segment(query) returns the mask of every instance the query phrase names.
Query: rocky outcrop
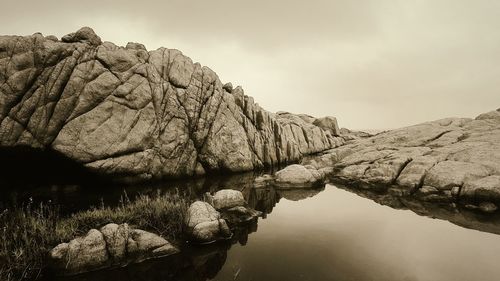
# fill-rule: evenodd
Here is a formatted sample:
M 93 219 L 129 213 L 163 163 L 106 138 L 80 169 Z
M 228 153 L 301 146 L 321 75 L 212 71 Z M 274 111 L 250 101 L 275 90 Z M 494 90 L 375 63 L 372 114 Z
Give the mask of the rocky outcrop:
M 69 275 L 111 267 L 122 266 L 143 261 L 147 259 L 167 256 L 180 252 L 177 248 L 173 246 L 167 241 L 158 235 L 137 229 L 132 229 L 126 224 L 109 224 L 98 230 L 93 228 L 84 236 L 76 238 L 67 243 L 60 244 L 50 251 L 49 255 L 51 267 L 56 270 L 60 274 Z
M 8 147 L 25 145 L 36 148 L 51 148 L 102 174 L 125 174 L 135 179 L 153 179 L 199 175 L 214 171 L 246 171 L 298 160 L 305 155 L 342 145 L 343 139 L 332 136 L 337 129 L 335 124 L 319 122 L 331 129 L 325 130 L 315 125 L 313 121 L 288 113 L 274 114 L 264 110 L 242 91 L 241 87 L 234 87 L 229 83 L 223 85 L 215 72 L 192 61 L 178 50 L 162 48 L 148 52 L 142 44 L 130 43 L 124 48 L 102 40 L 89 28 L 83 28 L 65 36 L 59 41 L 52 36 L 45 37 L 39 33 L 29 36 L 0 36 L 0 146 Z
M 304 164 L 309 164 L 319 169 L 332 168 L 331 174 L 337 180 L 360 187 L 385 191 L 392 187 L 397 187 L 402 195 L 416 196 L 423 200 L 438 200 L 466 202 L 475 206 L 482 205 L 484 210 L 495 210 L 491 204 L 500 204 L 500 109 L 480 115 L 474 119 L 460 118 L 452 118 L 444 119 L 381 133 L 369 138 L 356 140 L 342 147 L 327 151 L 321 155 L 307 160 Z

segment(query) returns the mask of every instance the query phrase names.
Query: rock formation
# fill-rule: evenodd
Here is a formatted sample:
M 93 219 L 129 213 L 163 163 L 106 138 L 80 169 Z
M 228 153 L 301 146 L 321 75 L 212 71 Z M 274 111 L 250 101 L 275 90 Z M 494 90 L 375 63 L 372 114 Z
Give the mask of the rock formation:
M 496 209 L 492 203 L 500 204 L 500 109 L 482 114 L 474 119 L 464 118 L 450 118 L 429 122 L 378 134 L 372 137 L 353 141 L 347 145 L 328 151 L 319 156 L 311 158 L 303 162 L 323 171 L 330 166 L 333 177 L 351 186 L 355 186 L 383 191 L 395 186 L 404 195 L 416 196 L 424 200 L 460 201 L 474 204 L 469 207 L 482 206 L 481 210 L 492 211 Z
M 220 213 L 213 208 L 208 202 L 196 201 L 189 206 L 185 224 L 190 240 L 197 243 L 209 243 L 218 240 L 230 238 L 232 234 L 225 220 L 221 218 Z
M 208 202 L 198 201 L 193 202 L 188 209 L 185 224 L 188 236 L 192 242 L 199 243 L 210 243 L 219 240 L 230 239 L 233 234 L 231 230 L 236 228 L 242 223 L 254 220 L 263 214 L 249 207 L 241 191 L 229 189 L 224 189 L 216 192 L 214 195 L 206 194 Z
M 67 243 L 63 243 L 56 246 L 49 254 L 51 266 L 60 274 L 69 275 L 96 270 L 104 268 L 122 266 L 143 261 L 147 259 L 167 256 L 180 252 L 177 248 L 173 246 L 167 241 L 158 235 L 137 229 L 132 229 L 126 224 L 108 224 L 99 230 L 95 229 L 91 229 L 85 236 L 76 238 Z
M 264 110 L 238 87 L 234 88 L 230 83 L 223 85 L 216 74 L 210 69 L 192 61 L 178 50 L 162 48 L 148 52 L 142 44 L 128 43 L 124 48 L 102 40 L 89 28 L 84 28 L 65 36 L 60 41 L 53 36 L 45 37 L 39 33 L 29 36 L 0 36 L 0 147 L 22 146 L 55 150 L 100 173 L 115 175 L 124 174 L 136 179 L 153 179 L 199 175 L 214 171 L 244 171 L 296 161 L 305 155 L 318 152 L 341 145 L 343 140 L 332 135 L 339 131 L 334 118 L 322 120 L 286 113 L 274 114 Z

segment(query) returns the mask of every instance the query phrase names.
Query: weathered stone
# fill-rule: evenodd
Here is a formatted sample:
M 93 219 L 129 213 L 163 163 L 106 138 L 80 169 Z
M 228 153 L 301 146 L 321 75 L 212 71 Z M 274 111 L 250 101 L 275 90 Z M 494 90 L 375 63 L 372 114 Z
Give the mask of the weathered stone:
M 303 187 L 312 186 L 323 180 L 322 179 L 321 174 L 311 166 L 306 167 L 298 164 L 287 166 L 287 167 L 275 173 L 275 184 L 280 187 Z
M 309 157 L 303 163 L 312 165 L 317 169 L 335 178 L 356 186 L 376 189 L 381 186 L 389 187 L 395 185 L 406 191 L 404 196 L 415 194 L 421 199 L 442 201 L 459 199 L 469 202 L 500 201 L 500 114 L 498 110 L 479 115 L 476 119 L 462 118 L 447 118 L 390 131 L 382 132 L 368 138 L 354 138 L 346 145 L 326 151 L 318 156 Z M 341 134 L 350 134 L 350 130 L 342 129 Z M 324 167 L 334 168 L 329 170 Z
M 65 42 L 71 43 L 78 42 L 87 42 L 93 45 L 100 45 L 102 42 L 100 37 L 96 35 L 92 28 L 86 27 L 82 27 L 82 28 L 75 32 L 76 33 L 71 33 L 62 37 L 62 41 Z
M 141 230 L 135 229 L 130 229 L 127 224 L 123 224 L 119 225 L 111 223 L 101 228 L 101 230 L 91 229 L 85 236 L 76 238 L 67 243 L 60 244 L 51 250 L 49 255 L 52 268 L 59 274 L 66 275 L 71 275 L 113 266 L 122 266 L 132 262 L 140 262 L 146 259 L 165 256 L 177 253 L 179 250 L 161 237 L 155 234 Z
M 127 248 L 128 254 L 137 259 L 141 260 L 150 258 L 159 257 L 170 255 L 179 252 L 177 248 L 171 245 L 168 241 L 161 237 L 155 234 L 138 229 L 134 229 L 130 231 L 129 237 L 127 243 Z
M 488 170 L 484 167 L 479 164 L 455 161 L 443 161 L 435 165 L 427 174 L 424 181 L 424 185 L 430 185 L 442 190 L 450 190 L 454 186 L 462 186 L 465 181 L 472 180 L 482 177 L 488 176 Z
M 187 215 L 185 223 L 192 241 L 200 243 L 207 243 L 230 237 L 231 233 L 225 221 L 221 218 L 220 213 L 215 210 L 211 205 L 206 202 L 198 201 L 194 201 L 188 209 Z
M 228 82 L 229 83 L 224 84 L 223 89 L 230 93 L 233 91 L 233 87 L 232 83 Z
M 79 237 L 70 241 L 69 243 L 64 243 L 60 244 L 50 251 L 50 257 L 51 261 L 56 268 L 63 269 L 68 274 L 73 274 L 102 268 L 108 266 L 109 258 L 103 234 L 96 229 L 92 229 L 83 237 Z
M 409 163 L 402 171 L 397 179 L 397 184 L 403 187 L 407 187 L 409 189 L 414 189 L 420 186 L 423 182 L 424 177 L 430 168 L 431 168 L 438 162 L 435 158 L 431 156 L 418 156 Z
M 209 243 L 224 238 L 228 238 L 232 235 L 226 222 L 222 219 L 211 221 L 206 221 L 198 224 L 192 229 L 191 234 L 192 238 L 197 242 L 204 243 Z
M 462 188 L 460 195 L 461 197 L 470 199 L 475 200 L 489 200 L 500 201 L 500 175 L 494 175 L 475 180 L 468 181 Z
M 56 36 L 52 35 L 49 35 L 45 37 L 48 41 L 49 40 L 56 42 L 59 40 Z
M 210 196 L 211 203 L 214 208 L 218 210 L 230 208 L 239 206 L 243 206 L 246 203 L 242 193 L 240 191 L 229 189 L 218 190 L 213 196 Z
M 329 117 L 324 117 L 316 119 L 313 123 L 315 125 L 321 128 L 326 131 L 329 131 L 332 135 L 336 136 L 340 136 L 340 130 L 338 125 L 337 120 L 335 117 L 327 116 Z
M 116 225 L 118 224 L 108 224 L 99 230 L 103 234 L 107 247 L 108 253 L 110 256 L 110 258 L 116 262 L 119 262 L 124 259 L 127 253 L 127 243 L 129 236 L 129 232 L 130 230 L 127 224 Z
M 45 38 L 40 34 L 23 37 L 0 35 L 0 145 L 6 147 L 24 145 L 39 148 L 53 149 L 99 173 L 109 175 L 126 174 L 129 179 L 145 180 L 200 175 L 215 171 L 239 172 L 280 165 L 299 160 L 306 155 L 326 150 L 343 144 L 343 140 L 293 114 L 287 113 L 274 114 L 264 110 L 238 87 L 223 86 L 218 77 L 213 71 L 196 63 L 177 50 L 162 48 L 148 52 L 143 45 L 129 42 L 125 48 L 101 40 L 90 28 L 82 28 L 77 32 L 64 36 L 60 42 Z

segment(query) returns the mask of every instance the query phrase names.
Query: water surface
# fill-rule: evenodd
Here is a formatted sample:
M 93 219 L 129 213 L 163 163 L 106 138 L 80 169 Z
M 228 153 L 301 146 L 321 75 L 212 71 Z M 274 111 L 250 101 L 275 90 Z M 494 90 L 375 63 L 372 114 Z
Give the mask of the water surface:
M 323 192 L 300 201 L 281 200 L 266 219 L 259 221 L 257 232 L 250 235 L 246 246 L 236 245 L 229 250 L 226 262 L 214 280 L 233 280 L 236 275 L 238 280 L 416 280 L 465 280 L 500 280 L 500 274 L 500 236 L 475 230 L 463 228 L 446 221 L 420 216 L 409 210 L 397 210 L 377 203 L 344 190 L 328 185 Z
M 404 201 L 373 195 L 375 200 L 394 206 L 411 208 L 415 211 L 395 209 L 331 185 L 321 189 L 277 190 L 271 187 L 254 189 L 251 184 L 239 186 L 251 206 L 266 213 L 265 217 L 240 229 L 233 240 L 200 247 L 186 247 L 180 255 L 118 269 L 91 273 L 69 278 L 63 280 L 240 280 L 335 280 L 434 281 L 500 280 L 500 239 L 498 223 L 484 220 L 462 210 Z M 487 232 L 461 227 L 456 223 L 483 230 Z M 427 216 L 439 217 L 451 220 L 434 219 Z M 415 212 L 428 215 L 422 217 Z

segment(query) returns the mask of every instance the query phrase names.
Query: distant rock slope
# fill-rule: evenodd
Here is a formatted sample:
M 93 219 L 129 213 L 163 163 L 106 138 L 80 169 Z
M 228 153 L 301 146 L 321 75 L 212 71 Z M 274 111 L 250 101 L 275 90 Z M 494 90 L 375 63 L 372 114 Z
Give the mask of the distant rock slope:
M 395 186 L 403 195 L 413 195 L 425 200 L 460 200 L 473 203 L 488 209 L 488 202 L 500 203 L 500 109 L 477 116 L 475 119 L 463 118 L 452 118 L 444 119 L 381 133 L 369 138 L 355 140 L 347 145 L 331 150 L 303 162 L 323 171 L 328 170 L 333 177 L 346 183 L 361 187 L 383 191 Z
M 38 148 L 51 148 L 101 173 L 114 175 L 123 174 L 144 179 L 199 175 L 212 171 L 244 171 L 299 160 L 302 156 L 332 148 L 342 144 L 342 139 L 334 136 L 338 129 L 336 122 L 316 122 L 315 118 L 305 119 L 289 113 L 274 114 L 264 110 L 242 91 L 241 87 L 233 88 L 230 83 L 223 85 L 216 74 L 210 69 L 192 61 L 178 50 L 162 48 L 148 52 L 142 44 L 128 43 L 126 47 L 119 47 L 109 42 L 104 42 L 89 28 L 83 28 L 76 32 L 65 36 L 60 41 L 54 36 L 45 37 L 38 33 L 31 36 L 0 36 L 0 146 L 25 145 Z M 313 124 L 321 123 L 321 128 Z M 325 129 L 329 124 L 334 127 Z

